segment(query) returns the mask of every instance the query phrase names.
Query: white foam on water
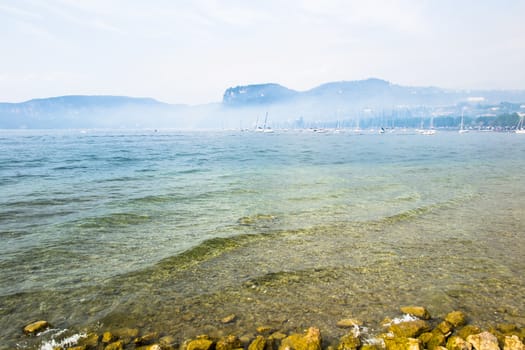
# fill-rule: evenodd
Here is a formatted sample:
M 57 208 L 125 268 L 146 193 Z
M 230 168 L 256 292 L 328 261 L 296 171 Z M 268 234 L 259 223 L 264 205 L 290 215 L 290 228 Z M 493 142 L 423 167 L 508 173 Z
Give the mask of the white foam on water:
M 49 328 L 45 330 L 36 334 L 37 337 L 41 337 L 46 335 L 49 334 L 56 333 L 52 336 L 57 337 L 61 335 L 67 331 L 67 329 L 63 329 Z
M 376 345 L 382 347 L 380 348 L 385 348 L 385 344 L 384 339 L 380 338 L 375 338 L 367 338 L 363 340 L 364 345 L 365 344 L 372 345 Z
M 46 341 L 42 342 L 42 343 L 39 349 L 42 350 L 52 350 L 58 348 L 65 348 L 70 347 L 76 345 L 81 338 L 87 337 L 87 333 L 82 333 L 74 334 L 65 338 L 57 340 L 56 337 L 62 335 L 68 330 L 66 329 L 60 330 L 55 334 L 51 340 Z
M 418 318 L 414 316 L 407 314 L 397 318 L 392 319 L 390 322 L 384 324 L 385 327 L 388 327 L 392 325 L 393 324 L 397 324 L 407 322 L 414 321 L 418 320 Z
M 361 331 L 359 326 L 358 325 L 354 325 L 350 332 L 357 338 L 358 337 L 361 335 Z

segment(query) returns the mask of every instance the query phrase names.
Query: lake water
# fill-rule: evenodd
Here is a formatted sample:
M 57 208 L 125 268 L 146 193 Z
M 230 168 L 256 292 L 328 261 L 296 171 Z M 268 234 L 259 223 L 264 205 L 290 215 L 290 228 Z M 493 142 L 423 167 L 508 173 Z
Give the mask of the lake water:
M 44 318 L 57 329 L 75 332 L 130 327 L 172 335 L 180 341 L 199 334 L 253 334 L 257 326 L 268 325 L 283 331 L 300 331 L 308 326 L 317 325 L 328 342 L 345 333 L 334 326 L 339 319 L 351 317 L 363 320 L 373 333 L 384 316 L 397 316 L 400 305 L 424 304 L 436 318 L 456 309 L 463 310 L 481 326 L 504 321 L 525 325 L 525 176 L 525 136 L 513 134 L 440 132 L 435 135 L 278 132 L 272 134 L 234 131 L 212 132 L 140 131 L 1 131 L 0 135 L 0 348 L 38 348 L 53 335 L 28 338 L 20 330 L 26 323 Z M 225 325 L 219 320 L 235 313 L 236 321 Z

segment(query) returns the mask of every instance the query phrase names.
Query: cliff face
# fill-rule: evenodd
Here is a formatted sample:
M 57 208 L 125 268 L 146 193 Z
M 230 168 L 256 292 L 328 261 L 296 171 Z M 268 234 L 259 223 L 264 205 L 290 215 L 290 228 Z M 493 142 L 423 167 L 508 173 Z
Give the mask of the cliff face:
M 228 88 L 223 95 L 223 104 L 227 106 L 245 106 L 267 104 L 277 103 L 286 101 L 294 97 L 298 94 L 297 92 L 277 84 L 269 83 L 271 84 L 263 84 L 240 86 Z

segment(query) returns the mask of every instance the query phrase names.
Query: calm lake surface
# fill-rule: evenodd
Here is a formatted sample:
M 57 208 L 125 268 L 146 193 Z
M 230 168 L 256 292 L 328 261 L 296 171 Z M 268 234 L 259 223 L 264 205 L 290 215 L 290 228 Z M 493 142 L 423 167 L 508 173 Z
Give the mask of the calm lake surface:
M 376 134 L 285 132 L 269 134 L 233 131 L 215 132 L 135 131 L 3 131 L 0 137 L 0 348 L 39 348 L 57 333 L 28 338 L 20 330 L 25 324 L 40 319 L 48 320 L 57 330 L 69 329 L 65 334 L 128 327 L 169 334 L 182 341 L 198 334 L 253 334 L 257 326 L 269 325 L 283 331 L 299 331 L 315 324 L 329 342 L 345 333 L 334 326 L 339 319 L 352 317 L 362 319 L 373 333 L 385 316 L 397 316 L 400 305 L 424 304 L 436 318 L 456 309 L 462 310 L 480 325 L 511 321 L 525 326 L 525 134 L 440 132 L 432 136 L 413 134 Z M 234 313 L 236 321 L 223 326 L 219 320 Z

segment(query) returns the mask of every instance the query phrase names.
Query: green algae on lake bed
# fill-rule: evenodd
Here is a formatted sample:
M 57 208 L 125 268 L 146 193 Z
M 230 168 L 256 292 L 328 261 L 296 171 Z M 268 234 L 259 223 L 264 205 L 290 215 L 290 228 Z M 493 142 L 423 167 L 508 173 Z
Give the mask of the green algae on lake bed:
M 507 135 L 436 135 L 432 140 L 413 135 L 366 136 L 328 135 L 321 140 L 301 135 L 274 135 L 271 145 L 260 135 L 203 134 L 193 134 L 155 136 L 125 135 L 126 145 L 115 144 L 115 139 L 101 135 L 95 145 L 85 146 L 72 136 L 50 140 L 45 145 L 30 137 L 7 145 L 0 161 L 6 172 L 0 174 L 4 181 L 0 233 L 0 334 L 6 348 L 26 347 L 21 325 L 46 318 L 56 329 L 83 330 L 132 328 L 189 339 L 201 333 L 227 332 L 242 334 L 263 325 L 289 333 L 298 332 L 312 325 L 321 328 L 326 339 L 339 339 L 341 330 L 333 326 L 338 319 L 359 318 L 373 330 L 384 316 L 394 314 L 398 305 L 414 304 L 427 305 L 433 314 L 441 315 L 452 309 L 462 309 L 482 326 L 502 322 L 524 324 L 525 264 L 524 188 L 520 183 L 525 160 L 515 154 L 525 152 L 525 143 Z M 197 164 L 191 156 L 174 156 L 172 149 L 197 148 L 204 160 Z M 75 154 L 85 169 L 52 170 Z M 49 164 L 30 156 L 45 147 L 54 157 Z M 105 159 L 123 151 L 128 155 L 119 164 L 106 164 Z M 308 163 L 302 163 L 296 156 L 298 151 L 312 154 Z M 31 179 L 16 176 L 16 171 L 35 174 Z M 221 320 L 233 313 L 236 321 L 223 324 Z M 220 146 L 224 150 L 218 153 L 209 149 Z

